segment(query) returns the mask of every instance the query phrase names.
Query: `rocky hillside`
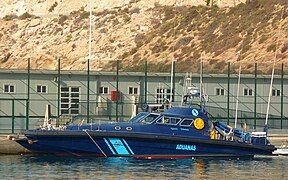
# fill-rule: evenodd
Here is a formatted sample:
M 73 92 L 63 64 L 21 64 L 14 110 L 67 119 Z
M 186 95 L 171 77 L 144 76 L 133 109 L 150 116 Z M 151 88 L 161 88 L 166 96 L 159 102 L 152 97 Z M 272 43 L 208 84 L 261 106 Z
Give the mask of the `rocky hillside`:
M 198 71 L 201 54 L 205 65 L 204 72 L 217 73 L 225 73 L 228 61 L 236 72 L 241 62 L 244 73 L 254 72 L 254 62 L 259 64 L 259 71 L 265 74 L 271 72 L 272 65 L 276 55 L 276 68 L 279 72 L 281 62 L 288 66 L 288 9 L 288 0 L 250 0 L 246 1 L 232 0 L 214 0 L 214 6 L 208 6 L 204 0 L 157 0 L 99 0 L 93 2 L 93 23 L 92 54 L 91 69 L 96 70 L 110 70 L 115 69 L 115 60 L 121 60 L 121 69 L 127 71 L 142 71 L 146 59 L 150 65 L 150 71 L 166 71 L 170 69 L 171 59 L 177 60 L 177 72 Z M 15 68 L 22 69 L 27 67 L 27 59 L 31 58 L 32 68 L 45 69 L 55 69 L 57 65 L 56 56 L 62 59 L 62 69 L 75 69 L 82 70 L 87 68 L 89 27 L 89 0 L 81 0 L 77 1 L 65 0 L 5 0 L 0 2 L 0 52 L 0 68 Z

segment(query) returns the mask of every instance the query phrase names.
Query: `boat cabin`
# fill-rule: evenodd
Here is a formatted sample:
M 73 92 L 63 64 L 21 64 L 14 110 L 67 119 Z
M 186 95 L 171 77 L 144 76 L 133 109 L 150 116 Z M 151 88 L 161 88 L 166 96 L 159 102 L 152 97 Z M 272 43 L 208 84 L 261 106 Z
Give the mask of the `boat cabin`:
M 208 118 L 206 113 L 200 109 L 193 108 L 189 107 L 173 107 L 161 113 L 156 113 L 142 112 L 137 115 L 127 122 L 114 122 L 106 124 L 102 124 L 80 125 L 68 125 L 65 130 L 86 130 L 84 129 L 99 131 L 110 131 L 124 133 L 146 133 L 169 135 L 189 136 L 194 136 L 202 138 L 209 138 L 209 131 Z

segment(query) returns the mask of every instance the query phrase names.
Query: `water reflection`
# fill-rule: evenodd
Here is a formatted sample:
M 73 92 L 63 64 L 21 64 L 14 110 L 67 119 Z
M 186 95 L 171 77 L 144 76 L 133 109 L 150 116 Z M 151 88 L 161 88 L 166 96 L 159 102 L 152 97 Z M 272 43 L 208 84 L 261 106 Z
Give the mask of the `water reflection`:
M 16 177 L 16 179 L 37 179 L 41 178 L 66 179 L 102 179 L 106 178 L 113 179 L 149 179 L 153 178 L 170 179 L 180 179 L 184 178 L 195 179 L 260 179 L 288 179 L 287 171 L 288 157 L 257 157 L 253 159 L 221 159 L 205 158 L 169 160 L 143 160 L 127 158 L 101 158 L 87 157 L 83 158 L 77 157 L 34 156 L 26 155 L 24 156 L 0 156 L 0 179 L 11 179 Z

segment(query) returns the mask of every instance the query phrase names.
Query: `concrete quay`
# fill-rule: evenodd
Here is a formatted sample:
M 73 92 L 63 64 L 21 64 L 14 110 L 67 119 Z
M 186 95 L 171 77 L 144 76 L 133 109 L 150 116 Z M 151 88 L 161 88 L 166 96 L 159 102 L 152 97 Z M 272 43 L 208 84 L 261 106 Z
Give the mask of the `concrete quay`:
M 0 136 L 0 155 L 5 155 L 11 154 L 9 155 L 16 154 L 25 154 L 30 153 L 30 151 L 23 147 L 21 145 L 14 141 L 14 139 L 18 138 L 22 138 L 24 137 L 13 136 L 9 136 L 11 135 L 3 136 L 4 135 Z
M 0 136 L 0 155 L 5 155 L 11 154 L 9 155 L 16 154 L 26 154 L 31 153 L 31 152 L 20 145 L 16 142 L 14 140 L 18 138 L 24 138 L 22 135 L 22 137 L 10 135 L 4 135 Z M 270 142 L 278 148 L 284 148 L 282 147 L 288 148 L 288 134 L 270 134 L 268 138 Z

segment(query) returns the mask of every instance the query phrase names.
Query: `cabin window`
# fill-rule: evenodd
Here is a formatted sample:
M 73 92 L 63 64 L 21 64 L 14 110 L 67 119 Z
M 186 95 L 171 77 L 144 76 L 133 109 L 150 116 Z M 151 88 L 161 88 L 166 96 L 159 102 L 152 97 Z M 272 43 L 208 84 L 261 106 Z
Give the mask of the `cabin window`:
M 39 93 L 47 93 L 47 86 L 43 85 L 37 85 L 36 88 L 36 92 Z
M 141 120 L 139 121 L 142 123 L 151 123 L 158 117 L 160 116 L 157 114 L 149 114 L 148 116 Z
M 215 95 L 220 96 L 224 96 L 225 94 L 225 89 L 223 88 L 216 88 L 215 93 Z
M 246 96 L 252 96 L 253 94 L 253 90 L 248 88 L 244 88 L 243 95 Z
M 173 125 L 177 125 L 180 121 L 181 119 L 180 118 L 170 117 L 163 116 L 163 117 L 158 120 L 157 119 L 157 123 L 162 124 Z
M 108 87 L 102 86 L 99 88 L 99 94 L 108 94 Z
M 193 119 L 185 119 L 179 124 L 182 126 L 191 126 L 192 122 L 193 124 Z
M 13 85 L 6 85 L 8 84 L 4 85 L 4 93 L 15 93 L 15 86 Z
M 272 89 L 272 96 L 281 96 L 281 91 L 278 89 Z
M 137 95 L 138 93 L 138 87 L 128 87 L 128 94 L 133 95 Z

